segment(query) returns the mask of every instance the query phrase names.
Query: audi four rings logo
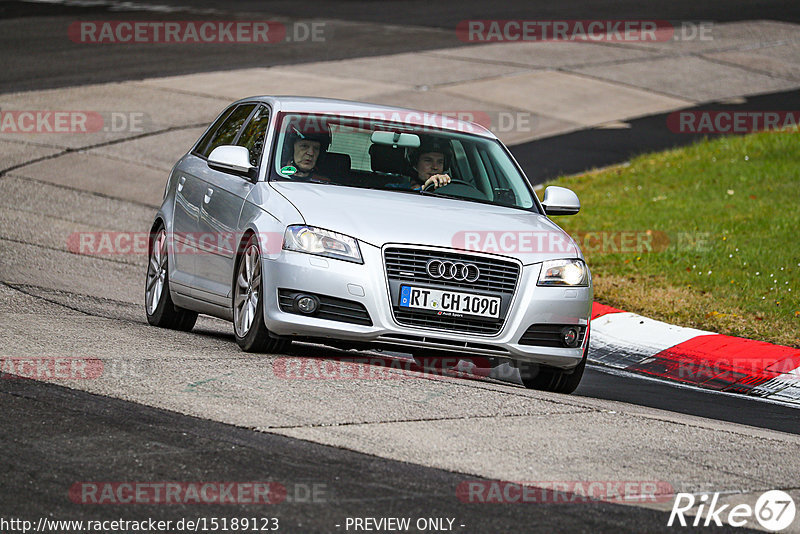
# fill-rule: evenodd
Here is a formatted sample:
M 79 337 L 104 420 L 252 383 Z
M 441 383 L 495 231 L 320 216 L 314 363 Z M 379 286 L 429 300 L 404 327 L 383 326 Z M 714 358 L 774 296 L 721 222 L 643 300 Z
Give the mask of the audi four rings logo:
M 460 281 L 473 282 L 477 281 L 480 276 L 480 270 L 475 264 L 440 260 L 429 260 L 426 265 L 426 270 L 429 276 L 433 278 Z

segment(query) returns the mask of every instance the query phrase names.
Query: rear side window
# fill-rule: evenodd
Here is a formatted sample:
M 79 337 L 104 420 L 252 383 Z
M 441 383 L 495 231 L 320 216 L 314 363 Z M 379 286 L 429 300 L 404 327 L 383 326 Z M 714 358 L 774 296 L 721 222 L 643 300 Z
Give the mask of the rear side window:
M 268 125 L 270 116 L 269 109 L 265 106 L 259 106 L 259 108 L 242 132 L 236 145 L 246 147 L 250 154 L 250 164 L 254 167 L 258 167 L 260 162 L 265 140 L 266 132 Z
M 344 154 L 349 154 L 351 159 L 351 168 L 355 170 L 364 171 L 371 171 L 371 162 L 369 154 L 369 150 L 371 143 L 370 139 L 371 131 L 338 124 L 331 124 L 330 129 L 332 136 L 332 140 L 329 151 Z
M 245 104 L 237 107 L 222 121 L 219 127 L 211 129 L 198 146 L 198 151 L 202 156 L 206 157 L 218 146 L 233 144 L 237 134 L 255 107 L 255 104 Z

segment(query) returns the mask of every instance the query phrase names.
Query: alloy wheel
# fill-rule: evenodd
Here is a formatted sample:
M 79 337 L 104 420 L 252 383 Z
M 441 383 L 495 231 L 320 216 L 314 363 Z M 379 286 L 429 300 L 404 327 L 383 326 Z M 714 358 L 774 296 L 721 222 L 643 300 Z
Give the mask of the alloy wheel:
M 240 337 L 246 336 L 252 326 L 259 303 L 259 294 L 261 287 L 261 264 L 259 251 L 257 245 L 251 244 L 247 249 L 240 263 L 235 287 L 234 306 L 234 324 Z
M 146 300 L 147 310 L 150 315 L 154 314 L 159 304 L 164 287 L 167 274 L 167 241 L 165 229 L 161 229 L 156 238 L 153 244 L 148 267 L 146 287 Z

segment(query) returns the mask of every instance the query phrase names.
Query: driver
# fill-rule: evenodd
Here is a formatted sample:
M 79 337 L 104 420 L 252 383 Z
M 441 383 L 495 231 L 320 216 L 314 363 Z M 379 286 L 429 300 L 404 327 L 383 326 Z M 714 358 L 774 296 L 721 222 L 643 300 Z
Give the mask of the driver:
M 450 184 L 451 177 L 443 171 L 449 168 L 452 160 L 450 147 L 448 142 L 437 138 L 427 137 L 421 139 L 420 146 L 408 152 L 407 157 L 411 170 L 411 187 L 416 190 L 424 189 L 432 184 L 435 189 Z
M 302 132 L 291 126 L 291 131 L 287 138 L 284 153 L 284 164 L 281 170 L 281 174 L 293 179 L 330 181 L 330 179 L 318 173 L 317 166 L 320 156 L 326 152 L 331 142 L 331 135 L 327 132 Z

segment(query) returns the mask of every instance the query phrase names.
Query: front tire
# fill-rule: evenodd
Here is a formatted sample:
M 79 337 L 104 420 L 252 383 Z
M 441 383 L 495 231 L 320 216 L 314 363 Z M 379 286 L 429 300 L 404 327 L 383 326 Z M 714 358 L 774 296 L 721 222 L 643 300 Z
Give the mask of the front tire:
M 190 331 L 196 323 L 198 313 L 181 308 L 175 305 L 171 298 L 169 287 L 168 254 L 168 242 L 165 229 L 162 224 L 153 234 L 150 244 L 150 250 L 145 287 L 145 307 L 148 323 L 154 326 L 184 331 Z
M 277 339 L 272 337 L 264 322 L 263 311 L 263 299 L 264 293 L 262 280 L 262 264 L 259 245 L 256 235 L 251 235 L 238 260 L 233 293 L 233 317 L 235 338 L 237 343 L 244 352 L 282 352 L 289 344 L 289 340 Z

